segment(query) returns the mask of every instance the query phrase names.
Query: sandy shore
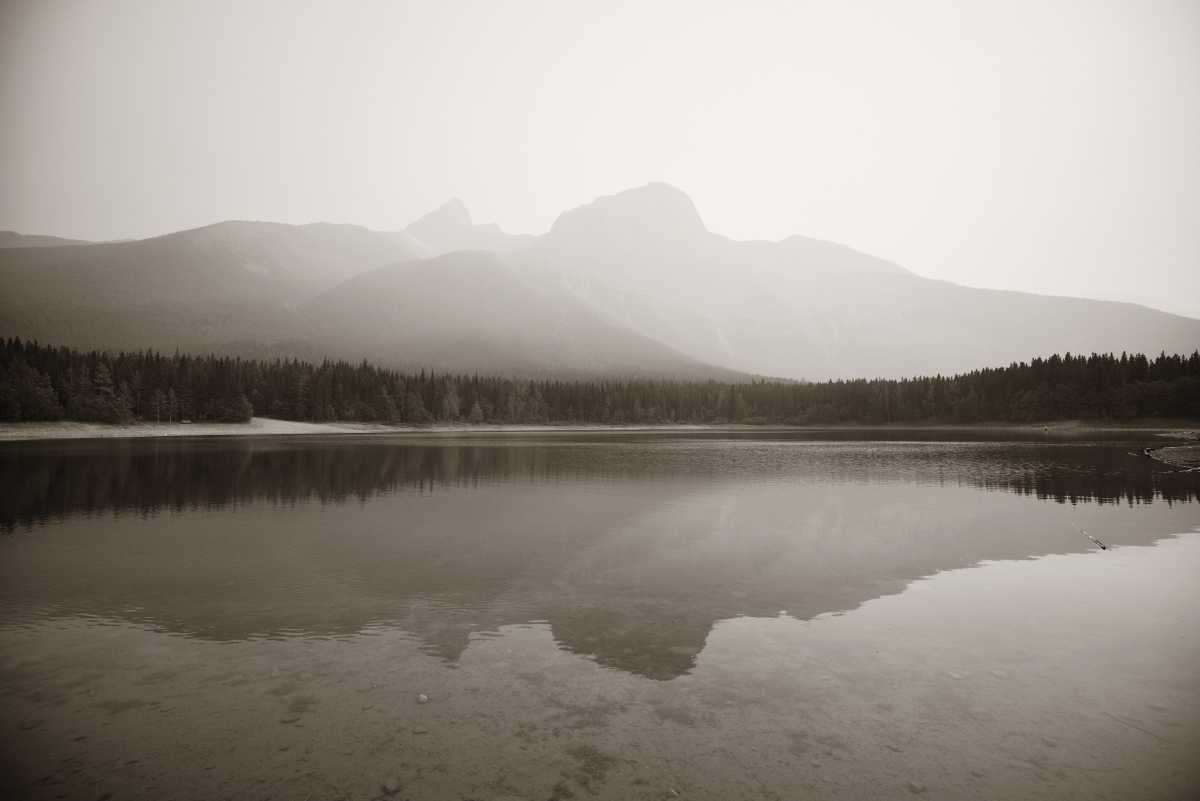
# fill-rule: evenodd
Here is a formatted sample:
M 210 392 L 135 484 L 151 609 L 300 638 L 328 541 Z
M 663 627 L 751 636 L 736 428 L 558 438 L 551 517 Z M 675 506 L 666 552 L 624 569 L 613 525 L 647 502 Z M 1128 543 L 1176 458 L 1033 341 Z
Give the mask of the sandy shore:
M 374 431 L 392 431 L 390 427 L 365 424 L 321 424 L 279 420 L 267 418 L 254 418 L 246 424 L 232 423 L 133 423 L 126 425 L 113 425 L 64 421 L 54 422 L 0 423 L 0 441 L 44 439 L 166 437 L 340 434 Z
M 762 430 L 762 426 L 655 425 L 604 426 L 600 425 L 484 425 L 456 424 L 424 425 L 388 425 L 376 423 L 314 423 L 257 417 L 246 423 L 132 423 L 125 425 L 114 425 L 65 421 L 52 422 L 0 423 L 0 441 L 91 438 L 132 438 L 222 436 L 265 436 L 375 434 L 463 434 L 515 432 L 659 430 L 669 431 Z
M 450 424 L 424 425 L 387 425 L 375 423 L 313 423 L 256 417 L 247 423 L 134 423 L 119 425 L 65 421 L 49 422 L 0 423 L 0 441 L 58 439 L 223 436 L 266 436 L 374 434 L 466 434 L 528 432 L 701 431 L 827 431 L 831 430 L 880 431 L 921 430 L 925 431 L 1018 430 L 1062 432 L 1075 430 L 1134 431 L 1193 440 L 1200 431 L 1182 428 L 1189 421 L 1167 420 L 1136 420 L 1118 424 L 1105 421 L 1060 421 L 1049 424 L 1016 424 L 996 423 L 976 425 L 948 424 L 924 424 L 786 426 L 678 424 L 651 425 L 490 425 Z

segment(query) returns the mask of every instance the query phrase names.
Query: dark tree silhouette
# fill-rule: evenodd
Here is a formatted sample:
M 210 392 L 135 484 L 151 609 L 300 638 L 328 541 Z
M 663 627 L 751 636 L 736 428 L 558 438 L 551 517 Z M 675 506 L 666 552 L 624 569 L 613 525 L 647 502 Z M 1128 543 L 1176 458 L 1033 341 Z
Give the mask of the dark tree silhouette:
M 150 352 L 88 353 L 13 340 L 0 340 L 0 420 L 51 420 L 59 417 L 116 423 L 129 420 L 138 409 L 144 419 L 246 421 L 253 415 L 271 415 L 290 420 L 367 421 L 414 424 L 461 420 L 468 423 L 593 424 L 737 423 L 760 424 L 885 424 L 1031 422 L 1069 418 L 1200 417 L 1200 351 L 1189 356 L 1105 354 L 1055 356 L 960 375 L 815 383 L 757 380 L 740 383 L 654 379 L 556 381 L 428 373 L 404 374 L 362 363 L 277 360 L 273 362 Z

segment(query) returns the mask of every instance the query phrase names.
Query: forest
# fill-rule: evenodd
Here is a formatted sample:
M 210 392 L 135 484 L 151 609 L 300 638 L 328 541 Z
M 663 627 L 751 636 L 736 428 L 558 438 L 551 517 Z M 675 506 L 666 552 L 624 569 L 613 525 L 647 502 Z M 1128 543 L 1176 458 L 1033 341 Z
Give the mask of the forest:
M 841 380 L 813 383 L 752 379 L 742 382 L 651 379 L 539 380 L 427 372 L 407 374 L 362 363 L 246 359 L 145 352 L 87 352 L 0 337 L 0 421 L 70 420 L 110 423 L 197 421 L 245 422 L 255 415 L 316 422 L 351 421 L 395 424 L 464 423 L 515 424 L 668 424 L 672 423 L 831 424 L 1038 422 L 1065 419 L 1124 419 L 1146 417 L 1200 418 L 1200 350 L 1188 356 L 1127 354 L 1058 355 L 952 376 Z

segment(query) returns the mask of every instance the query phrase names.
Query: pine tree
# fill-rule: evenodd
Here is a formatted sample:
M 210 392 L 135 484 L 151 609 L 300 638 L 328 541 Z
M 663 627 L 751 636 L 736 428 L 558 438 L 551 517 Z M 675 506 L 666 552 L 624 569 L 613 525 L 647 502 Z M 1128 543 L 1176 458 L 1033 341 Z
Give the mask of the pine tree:
M 161 417 L 164 412 L 166 403 L 166 397 L 161 390 L 156 388 L 151 396 L 150 405 L 150 410 L 155 416 L 155 423 L 161 422 Z

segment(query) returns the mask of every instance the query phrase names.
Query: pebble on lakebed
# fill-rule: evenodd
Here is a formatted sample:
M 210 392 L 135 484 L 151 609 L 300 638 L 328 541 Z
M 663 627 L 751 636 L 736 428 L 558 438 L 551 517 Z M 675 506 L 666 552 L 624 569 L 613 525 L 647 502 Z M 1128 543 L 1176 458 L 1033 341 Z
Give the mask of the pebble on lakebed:
M 389 777 L 383 784 L 382 789 L 389 796 L 397 794 L 401 788 L 401 783 L 397 778 Z
M 427 703 L 429 700 L 428 696 L 424 694 L 420 694 L 417 698 L 417 702 L 421 704 Z

